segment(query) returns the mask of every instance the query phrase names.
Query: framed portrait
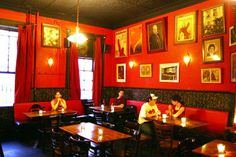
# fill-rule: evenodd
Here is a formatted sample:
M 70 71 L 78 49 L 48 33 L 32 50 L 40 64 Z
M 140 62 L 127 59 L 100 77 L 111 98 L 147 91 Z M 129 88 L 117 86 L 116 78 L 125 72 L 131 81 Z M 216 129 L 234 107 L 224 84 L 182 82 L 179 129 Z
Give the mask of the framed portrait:
M 116 81 L 119 82 L 126 82 L 126 64 L 116 64 Z
M 152 77 L 152 64 L 140 64 L 140 77 Z
M 236 27 L 235 26 L 231 26 L 229 29 L 229 46 L 233 46 L 236 45 Z
M 176 16 L 175 17 L 175 44 L 189 43 L 197 41 L 196 40 L 196 27 L 197 25 L 196 20 L 197 22 L 196 16 L 196 12 L 193 12 L 189 13 Z
M 128 54 L 127 49 L 127 29 L 126 29 L 119 31 L 115 33 L 115 56 L 116 58 L 123 57 L 127 57 Z
M 202 69 L 201 70 L 201 83 L 221 83 L 221 68 L 204 68 Z
M 166 35 L 166 22 L 165 18 L 161 18 L 163 19 L 160 19 L 151 23 L 148 23 L 147 26 L 148 49 L 148 53 L 164 51 L 166 50 L 166 40 L 167 42 Z
M 167 64 L 160 64 L 160 82 L 179 82 L 179 63 L 169 63 Z
M 61 41 L 60 36 L 60 27 L 52 25 L 46 24 L 42 24 L 42 36 L 41 43 L 42 41 L 42 46 L 47 47 L 52 47 L 59 48 L 60 46 L 60 42 L 61 44 L 60 39 Z
M 225 33 L 225 24 L 224 9 L 224 5 L 220 5 L 212 8 L 203 10 L 202 13 L 202 34 L 203 36 L 207 36 L 212 35 Z
M 231 54 L 231 82 L 236 82 L 236 52 L 235 52 Z
M 142 26 L 141 24 L 130 28 L 129 29 L 129 52 L 131 55 L 136 54 L 138 54 L 142 52 Z
M 202 49 L 203 53 L 203 63 L 207 63 L 223 61 L 223 37 L 218 38 L 208 39 L 203 40 L 203 45 Z

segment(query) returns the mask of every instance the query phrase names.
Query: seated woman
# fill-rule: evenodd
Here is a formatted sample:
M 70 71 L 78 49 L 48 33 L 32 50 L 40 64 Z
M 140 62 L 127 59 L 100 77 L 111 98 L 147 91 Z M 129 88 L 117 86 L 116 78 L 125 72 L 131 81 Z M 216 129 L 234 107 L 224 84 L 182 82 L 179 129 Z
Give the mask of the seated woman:
M 185 107 L 183 102 L 181 101 L 181 97 L 178 95 L 173 95 L 171 99 L 171 103 L 173 104 L 168 106 L 168 110 L 165 112 L 170 116 L 176 118 L 180 118 L 185 116 Z
M 55 97 L 51 102 L 51 107 L 53 111 L 59 110 L 63 110 L 62 109 L 66 110 L 67 107 L 66 102 L 63 98 L 60 98 L 63 96 L 59 93 L 61 92 L 56 92 Z

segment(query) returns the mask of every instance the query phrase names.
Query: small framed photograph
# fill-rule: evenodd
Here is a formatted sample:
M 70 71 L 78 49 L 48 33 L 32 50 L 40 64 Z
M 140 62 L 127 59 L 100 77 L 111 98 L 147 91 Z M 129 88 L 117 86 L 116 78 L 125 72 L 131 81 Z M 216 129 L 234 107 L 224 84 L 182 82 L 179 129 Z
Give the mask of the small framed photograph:
M 169 63 L 167 64 L 160 64 L 160 82 L 179 82 L 179 63 Z
M 115 58 L 126 57 L 128 56 L 127 45 L 127 29 L 126 29 L 119 31 L 115 33 Z
M 130 55 L 137 54 L 138 54 L 142 52 L 142 26 L 141 24 L 130 28 L 129 31 L 129 51 Z
M 140 64 L 140 77 L 152 77 L 152 64 Z
M 42 41 L 42 46 L 46 47 L 50 47 L 59 48 L 60 46 L 61 41 L 60 36 L 60 28 L 57 26 L 46 24 L 42 24 L 42 36 L 41 43 Z
M 116 64 L 116 81 L 119 82 L 126 82 L 126 64 Z
M 196 12 L 190 12 L 192 13 L 182 14 L 184 15 L 179 15 L 175 17 L 175 43 L 177 44 L 188 43 L 195 42 L 196 40 L 196 27 L 197 25 L 196 20 L 197 22 L 196 16 Z
M 236 45 L 236 27 L 235 26 L 231 26 L 229 29 L 229 46 L 233 46 Z
M 231 54 L 231 82 L 236 82 L 236 52 L 235 52 Z
M 223 61 L 223 37 L 221 37 L 219 38 L 207 39 L 203 40 L 203 45 L 202 49 L 203 53 L 203 63 L 205 63 L 218 62 Z
M 205 69 L 201 69 L 201 83 L 221 83 L 221 68 L 203 68 Z
M 212 8 L 203 10 L 202 13 L 202 32 L 203 36 L 207 36 L 212 35 L 221 34 L 225 33 L 225 22 L 224 9 L 224 5 L 220 5 Z
M 161 19 L 160 19 L 151 23 L 148 23 L 147 26 L 148 45 L 148 52 L 150 53 L 155 52 L 166 51 L 166 40 L 167 42 L 166 36 L 167 38 L 166 31 L 166 20 L 167 19 L 163 18 Z

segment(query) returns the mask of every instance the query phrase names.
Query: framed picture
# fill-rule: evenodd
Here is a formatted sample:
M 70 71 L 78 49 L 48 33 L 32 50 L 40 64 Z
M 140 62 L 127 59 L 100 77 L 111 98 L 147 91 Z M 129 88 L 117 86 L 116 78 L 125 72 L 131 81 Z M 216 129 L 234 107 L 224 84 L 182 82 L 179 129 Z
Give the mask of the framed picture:
M 148 51 L 149 53 L 156 52 L 165 51 L 166 49 L 166 40 L 167 42 L 166 35 L 166 23 L 165 18 L 163 18 L 151 23 L 149 23 L 147 24 L 147 28 L 148 46 Z
M 203 36 L 215 35 L 216 34 L 221 34 L 225 32 L 225 24 L 224 9 L 224 5 L 220 5 L 212 8 L 203 10 L 202 13 L 202 32 Z
M 170 63 L 168 64 L 160 64 L 160 82 L 179 82 L 179 63 Z
M 141 53 L 142 51 L 142 26 L 141 24 L 130 28 L 129 31 L 129 52 L 131 55 Z
M 196 25 L 197 27 L 196 18 L 196 12 L 191 12 L 186 14 L 175 16 L 175 42 L 176 44 L 187 43 L 195 42 L 196 40 Z
M 231 26 L 229 29 L 229 46 L 233 46 L 236 45 L 236 27 L 235 26 Z
M 117 64 L 116 67 L 116 81 L 119 82 L 126 82 L 126 64 Z
M 42 41 L 42 46 L 47 47 L 53 47 L 57 48 L 60 47 L 60 28 L 57 26 L 46 24 L 42 24 L 42 36 L 41 43 Z
M 203 63 L 207 63 L 223 61 L 223 48 L 222 44 L 223 42 L 223 38 L 221 37 L 219 38 L 207 39 L 203 40 L 203 49 L 202 47 L 203 55 Z
M 236 52 L 235 52 L 231 54 L 231 82 L 236 82 Z
M 127 29 L 125 29 L 120 31 L 119 31 L 115 33 L 115 56 L 116 58 L 123 57 L 127 57 L 127 53 L 128 55 L 127 50 Z
M 140 64 L 140 77 L 152 77 L 152 64 Z
M 79 57 L 83 58 L 84 57 L 92 57 L 93 59 L 94 55 L 94 40 L 92 39 L 88 39 L 88 40 L 81 44 L 78 44 L 79 52 Z
M 221 68 L 203 68 L 205 69 L 201 69 L 201 83 L 221 83 Z

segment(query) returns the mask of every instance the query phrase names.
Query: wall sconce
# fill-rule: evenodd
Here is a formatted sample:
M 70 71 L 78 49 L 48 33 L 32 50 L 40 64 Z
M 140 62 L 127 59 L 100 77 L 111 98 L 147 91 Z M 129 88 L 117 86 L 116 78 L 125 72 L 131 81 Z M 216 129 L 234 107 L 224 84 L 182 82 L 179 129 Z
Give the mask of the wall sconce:
M 129 66 L 131 69 L 136 65 L 135 61 L 129 61 Z
M 191 58 L 188 52 L 184 57 L 184 62 L 186 66 L 188 66 L 191 60 Z
M 52 66 L 54 63 L 54 61 L 52 57 L 51 57 L 49 58 L 48 59 L 48 63 L 49 67 L 53 67 Z

